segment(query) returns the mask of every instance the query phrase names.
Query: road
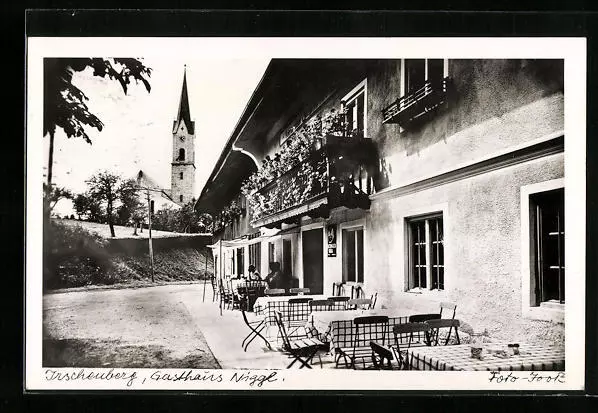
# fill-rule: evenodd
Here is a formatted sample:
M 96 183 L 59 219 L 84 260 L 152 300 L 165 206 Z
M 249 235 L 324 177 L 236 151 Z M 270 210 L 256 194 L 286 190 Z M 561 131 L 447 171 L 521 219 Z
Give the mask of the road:
M 167 285 L 155 287 L 128 289 L 79 291 L 44 295 L 43 303 L 43 324 L 44 328 L 43 363 L 45 367 L 77 367 L 220 368 L 202 333 L 197 327 L 182 297 L 198 294 L 198 285 Z

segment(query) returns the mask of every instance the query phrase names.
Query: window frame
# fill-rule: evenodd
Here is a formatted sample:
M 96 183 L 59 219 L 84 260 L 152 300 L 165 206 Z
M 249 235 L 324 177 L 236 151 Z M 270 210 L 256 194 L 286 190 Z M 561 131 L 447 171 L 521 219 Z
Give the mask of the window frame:
M 347 227 L 341 229 L 342 234 L 341 239 L 341 249 L 342 253 L 341 266 L 341 273 L 342 281 L 349 284 L 354 283 L 363 284 L 365 280 L 365 229 L 363 225 L 359 225 L 355 226 Z M 346 273 L 346 256 L 345 245 L 347 233 L 351 233 L 354 240 L 353 251 L 355 255 L 354 266 L 354 280 L 349 280 L 348 273 Z M 359 243 L 357 242 L 358 238 L 358 231 L 361 231 L 362 236 L 361 245 L 361 261 L 359 261 Z M 361 280 L 359 280 L 359 271 L 361 267 Z
M 561 304 L 555 303 L 549 307 L 538 305 L 535 304 L 535 296 L 532 289 L 535 288 L 535 263 L 536 257 L 534 253 L 535 233 L 532 221 L 536 215 L 532 213 L 533 202 L 531 198 L 535 195 L 559 189 L 565 189 L 564 177 L 552 180 L 546 181 L 529 185 L 521 186 L 520 191 L 521 219 L 521 288 L 522 314 L 524 318 L 564 323 L 565 309 L 565 304 Z
M 401 59 L 400 78 L 400 96 L 403 97 L 409 93 L 413 93 L 407 91 L 407 87 L 406 82 L 407 82 L 406 69 L 406 60 L 419 60 L 416 58 L 408 58 L 406 59 Z M 429 71 L 429 67 L 428 60 L 436 60 L 441 58 L 436 58 L 432 59 L 424 58 L 424 66 L 425 70 L 424 77 L 424 82 L 428 81 Z M 449 72 L 448 67 L 449 59 L 445 58 L 442 58 L 443 62 L 443 78 L 449 77 Z
M 367 84 L 367 77 L 359 83 L 348 93 L 341 99 L 341 110 L 344 110 L 347 105 L 355 101 L 363 94 L 363 138 L 367 138 L 367 122 L 368 116 L 367 109 L 368 105 Z
M 446 231 L 446 215 L 444 211 L 436 211 L 424 214 L 414 215 L 405 218 L 404 222 L 405 234 L 405 264 L 406 272 L 404 290 L 408 292 L 420 292 L 425 291 L 442 293 L 447 291 L 446 278 L 446 253 L 445 249 Z M 425 286 L 422 288 L 421 275 L 417 286 L 415 286 L 414 278 L 413 247 L 414 249 L 413 228 L 413 224 L 420 224 L 424 222 L 424 238 L 425 242 L 424 246 L 425 266 Z M 442 236 L 443 255 L 442 264 L 438 264 L 434 265 L 432 259 L 432 245 L 431 234 L 432 234 L 430 222 L 438 219 L 442 219 Z M 442 267 L 442 289 L 438 288 L 432 288 L 433 284 L 434 273 L 433 266 Z M 437 282 L 439 284 L 439 274 Z

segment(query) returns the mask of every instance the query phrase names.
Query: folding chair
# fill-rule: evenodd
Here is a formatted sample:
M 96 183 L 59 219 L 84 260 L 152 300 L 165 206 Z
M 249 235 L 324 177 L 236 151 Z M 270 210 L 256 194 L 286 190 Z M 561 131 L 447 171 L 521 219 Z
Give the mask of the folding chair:
M 328 300 L 332 301 L 333 305 L 333 310 L 346 310 L 347 308 L 347 303 L 350 299 L 349 297 L 343 296 L 335 296 L 331 297 L 328 297 Z
M 307 337 L 307 335 L 299 337 L 295 337 L 291 340 L 287 333 L 283 319 L 282 313 L 277 311 L 275 314 L 275 318 L 283 344 L 282 349 L 292 357 L 293 357 L 293 361 L 286 368 L 291 368 L 297 361 L 301 364 L 299 368 L 308 367 L 306 368 L 311 368 L 311 362 L 319 350 L 323 350 L 326 348 L 325 344 L 316 338 Z M 322 362 L 320 357 L 320 366 L 322 369 Z
M 265 289 L 264 291 L 264 295 L 267 296 L 278 296 L 286 294 L 284 289 Z
M 430 345 L 437 346 L 439 342 L 440 329 L 444 329 L 448 328 L 448 332 L 444 341 L 444 345 L 448 345 L 450 340 L 453 329 L 454 328 L 456 339 L 457 344 L 460 344 L 460 339 L 458 333 L 458 329 L 460 325 L 460 321 L 457 319 L 433 319 L 424 322 L 430 327 Z
M 290 294 L 308 294 L 310 293 L 310 289 L 308 288 L 290 288 L 289 291 Z
M 372 304 L 372 300 L 371 299 L 363 298 L 360 298 L 356 299 L 351 299 L 347 301 L 347 308 L 350 309 L 371 309 Z
M 444 312 L 445 314 L 444 315 L 450 314 L 450 317 L 444 317 L 447 318 L 454 319 L 456 314 L 456 304 L 448 302 L 441 302 L 440 305 L 440 314 L 439 312 L 440 317 L 437 318 L 443 318 L 443 314 Z
M 408 358 L 408 350 L 415 344 L 419 346 L 429 345 L 430 340 L 428 339 L 424 340 L 424 342 L 418 341 L 414 344 L 413 339 L 416 332 L 419 337 L 422 332 L 426 337 L 430 330 L 430 326 L 425 323 L 412 323 L 410 322 L 393 326 L 393 330 L 395 346 L 393 349 L 395 352 L 397 360 L 399 364 L 399 369 L 403 368 L 407 370 L 410 369 L 410 364 Z M 401 349 L 401 345 L 403 344 L 405 335 L 408 335 L 408 344 Z
M 377 301 L 377 292 L 371 296 L 372 305 L 371 303 L 370 309 L 374 309 Z
M 313 300 L 312 298 L 290 298 L 288 302 L 286 318 L 286 326 L 290 332 L 288 336 L 294 336 L 299 329 L 304 328 L 308 322 L 310 311 L 309 302 Z
M 373 368 L 379 370 L 387 369 L 392 371 L 392 360 L 394 359 L 393 354 L 391 350 L 379 344 L 374 341 L 370 341 L 370 345 L 372 352 L 372 356 Z
M 219 283 L 219 287 L 220 293 L 219 292 L 220 303 L 219 303 L 221 308 L 226 308 L 227 306 L 229 309 L 232 304 L 233 300 L 233 295 L 229 288 L 225 287 L 223 283 Z
M 220 290 L 218 286 L 218 282 L 215 276 L 211 276 L 210 279 L 213 292 L 213 302 L 215 302 L 218 296 L 219 299 Z
M 242 309 L 242 313 L 244 321 L 251 331 L 244 339 L 241 345 L 245 352 L 250 344 L 256 337 L 259 337 L 265 342 L 269 349 L 271 349 L 271 346 L 269 342 L 261 333 L 267 326 L 265 318 L 261 318 L 257 320 L 253 321 L 249 321 L 247 317 L 246 311 Z
M 356 370 L 356 360 L 361 359 L 365 369 L 365 359 L 371 359 L 372 351 L 369 342 L 374 341 L 384 346 L 389 325 L 389 318 L 386 316 L 367 316 L 365 317 L 357 317 L 353 320 L 354 334 L 352 335 L 351 348 L 339 348 L 338 351 L 340 354 L 337 360 L 337 367 L 341 357 L 343 357 L 346 367 L 351 367 Z M 346 362 L 348 357 L 350 363 Z
M 440 313 L 426 313 L 424 314 L 419 314 L 411 315 L 408 319 L 409 323 L 421 323 L 425 322 L 429 320 L 439 319 L 441 315 Z M 424 337 L 427 340 L 431 339 L 430 338 L 430 334 L 428 334 Z M 418 340 L 421 339 L 420 333 L 418 333 Z M 429 345 L 432 343 L 428 342 L 426 343 Z
M 328 299 L 329 300 L 311 300 L 308 302 L 310 310 L 310 312 L 317 311 L 328 311 L 332 310 L 334 303 L 332 300 Z
M 263 293 L 264 289 L 263 284 L 259 281 L 248 281 L 241 287 L 243 292 L 242 298 L 244 307 L 248 311 L 253 311 L 253 305 L 257 298 Z
M 342 282 L 335 282 L 333 283 L 332 292 L 332 296 L 342 296 L 344 293 L 344 289 L 345 284 Z
M 351 286 L 351 299 L 354 299 L 365 298 L 365 292 L 363 289 L 363 285 L 361 284 L 355 284 Z

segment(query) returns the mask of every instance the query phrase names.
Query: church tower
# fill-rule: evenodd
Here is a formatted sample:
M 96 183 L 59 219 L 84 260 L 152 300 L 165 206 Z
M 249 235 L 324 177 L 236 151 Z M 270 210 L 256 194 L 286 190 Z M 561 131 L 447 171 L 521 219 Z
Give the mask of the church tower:
M 186 79 L 186 66 L 185 68 L 181 94 L 177 118 L 173 123 L 172 137 L 173 143 L 173 151 L 171 167 L 171 188 L 170 193 L 173 201 L 180 205 L 188 203 L 195 195 L 194 191 L 195 175 L 195 128 L 194 121 L 191 120 Z

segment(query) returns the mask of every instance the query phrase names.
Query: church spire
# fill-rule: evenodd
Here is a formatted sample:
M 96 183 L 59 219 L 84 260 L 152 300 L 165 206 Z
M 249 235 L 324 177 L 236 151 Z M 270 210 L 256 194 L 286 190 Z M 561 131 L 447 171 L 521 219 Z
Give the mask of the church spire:
M 190 134 L 194 134 L 194 122 L 191 121 L 190 110 L 188 96 L 186 77 L 186 64 L 185 66 L 184 73 L 183 82 L 180 100 L 178 112 L 177 119 L 175 123 L 175 129 L 179 127 L 181 121 L 184 121 Z

